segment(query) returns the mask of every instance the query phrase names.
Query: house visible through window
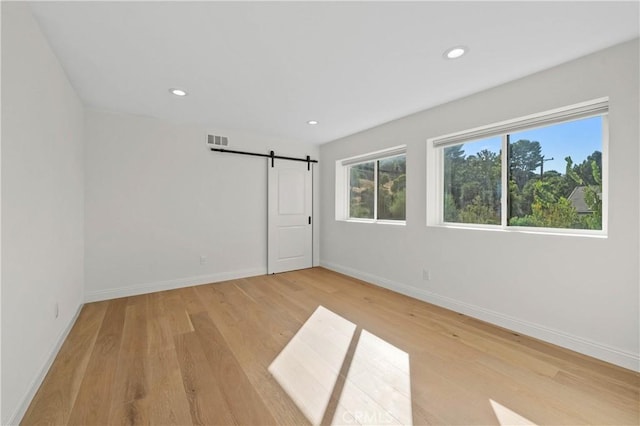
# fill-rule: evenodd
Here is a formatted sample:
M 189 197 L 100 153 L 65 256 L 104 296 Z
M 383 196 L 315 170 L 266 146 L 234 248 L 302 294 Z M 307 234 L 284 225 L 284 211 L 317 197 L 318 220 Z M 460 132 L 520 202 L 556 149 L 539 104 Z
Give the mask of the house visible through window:
M 336 203 L 337 219 L 348 219 L 366 221 L 388 221 L 403 222 L 406 218 L 406 160 L 405 147 L 397 147 L 392 149 L 369 154 L 362 156 L 338 161 L 336 165 L 337 198 Z
M 439 138 L 429 141 L 432 157 L 431 187 L 429 200 L 433 203 L 430 224 L 445 223 L 503 227 L 532 227 L 540 229 L 553 229 L 599 231 L 604 230 L 603 207 L 606 197 L 603 163 L 603 152 L 606 148 L 608 103 L 604 99 L 567 108 Z

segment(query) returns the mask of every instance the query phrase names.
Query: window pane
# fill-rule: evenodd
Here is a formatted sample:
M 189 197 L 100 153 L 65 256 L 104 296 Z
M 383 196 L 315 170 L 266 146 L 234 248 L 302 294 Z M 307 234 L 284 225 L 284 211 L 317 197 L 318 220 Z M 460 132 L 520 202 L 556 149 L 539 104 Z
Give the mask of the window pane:
M 378 161 L 378 219 L 385 220 L 405 220 L 406 198 L 406 155 L 402 155 Z
M 501 137 L 493 137 L 444 148 L 444 186 L 443 190 L 444 222 L 483 224 L 501 224 Z
M 374 162 L 367 162 L 350 167 L 350 177 L 349 184 L 350 190 L 349 213 L 349 217 L 354 218 L 363 218 L 374 219 Z
M 520 132 L 509 135 L 509 213 L 508 224 L 512 226 L 523 226 L 580 229 L 602 229 L 602 181 L 601 177 L 602 163 L 602 116 L 598 116 Z

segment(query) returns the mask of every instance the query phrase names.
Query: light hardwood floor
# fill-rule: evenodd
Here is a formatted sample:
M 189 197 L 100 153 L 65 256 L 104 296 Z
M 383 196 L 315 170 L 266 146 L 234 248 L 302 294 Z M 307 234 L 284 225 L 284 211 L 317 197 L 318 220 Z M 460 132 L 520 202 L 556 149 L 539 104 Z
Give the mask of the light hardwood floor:
M 325 424 L 364 422 L 393 423 L 410 419 L 415 424 L 502 424 L 528 420 L 536 424 L 639 424 L 639 374 L 472 319 L 321 268 L 237 280 L 94 303 L 86 304 L 23 419 L 21 424 L 90 425 L 133 424 L 239 424 L 243 425 L 308 424 L 305 404 L 312 407 Z M 333 368 L 340 374 L 329 378 L 317 368 Z M 318 359 L 330 351 L 338 362 Z M 371 417 L 387 406 L 390 415 Z M 295 380 L 316 381 L 299 387 Z M 281 362 L 273 362 L 286 346 Z

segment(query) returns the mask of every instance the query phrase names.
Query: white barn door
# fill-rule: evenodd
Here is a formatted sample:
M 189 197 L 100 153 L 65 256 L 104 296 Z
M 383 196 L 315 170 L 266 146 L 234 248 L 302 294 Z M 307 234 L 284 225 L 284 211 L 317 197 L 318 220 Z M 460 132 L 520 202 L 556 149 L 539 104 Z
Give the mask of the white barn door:
M 268 166 L 268 274 L 313 267 L 312 266 L 312 167 L 308 167 L 309 163 L 276 159 L 272 165 L 270 159 Z

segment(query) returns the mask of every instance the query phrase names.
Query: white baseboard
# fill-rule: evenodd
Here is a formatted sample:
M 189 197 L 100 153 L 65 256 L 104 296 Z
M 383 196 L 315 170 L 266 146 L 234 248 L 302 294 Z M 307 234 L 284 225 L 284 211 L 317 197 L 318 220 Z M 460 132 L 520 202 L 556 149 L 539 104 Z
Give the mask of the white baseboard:
M 640 372 L 640 354 L 631 353 L 561 331 L 553 329 L 470 304 L 431 292 L 427 290 L 392 281 L 375 275 L 337 264 L 321 261 L 321 266 L 326 268 L 388 289 L 439 306 L 485 321 L 516 332 L 542 340 L 631 370 Z
M 148 283 L 136 284 L 129 286 L 103 290 L 85 292 L 85 303 L 107 300 L 167 290 L 182 288 L 191 286 L 236 279 L 244 278 L 259 275 L 263 275 L 267 273 L 266 267 L 264 268 L 258 268 L 191 277 L 162 281 Z
M 42 383 L 55 359 L 61 347 L 76 321 L 83 306 L 82 302 L 68 323 L 58 336 L 54 345 L 51 349 L 41 368 L 28 387 L 26 392 L 20 400 L 21 402 L 14 412 L 9 416 L 9 421 L 2 424 L 13 425 L 18 425 L 26 412 L 35 395 Z

